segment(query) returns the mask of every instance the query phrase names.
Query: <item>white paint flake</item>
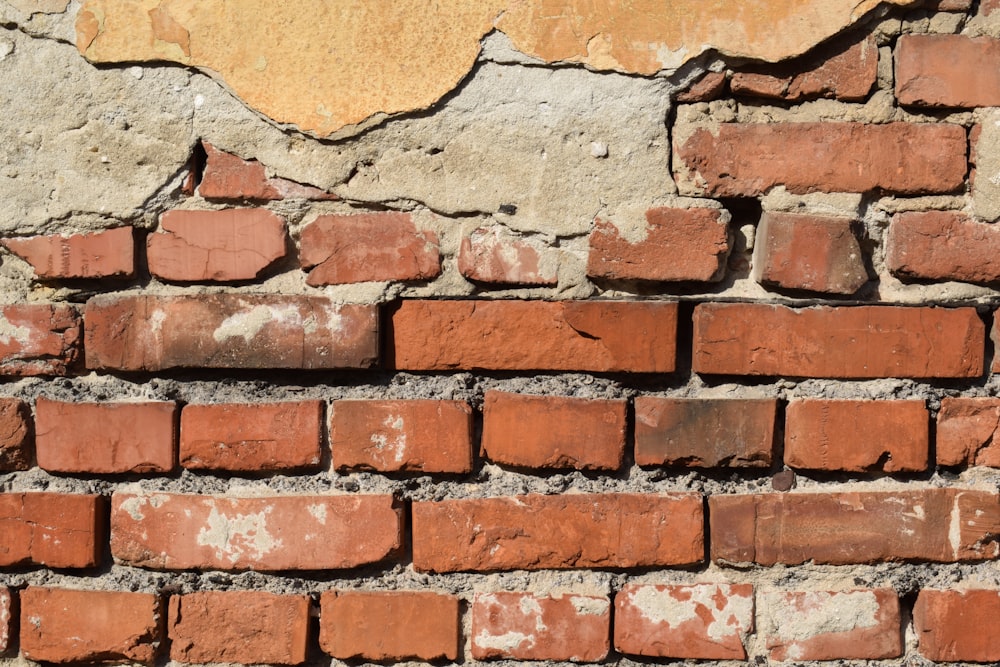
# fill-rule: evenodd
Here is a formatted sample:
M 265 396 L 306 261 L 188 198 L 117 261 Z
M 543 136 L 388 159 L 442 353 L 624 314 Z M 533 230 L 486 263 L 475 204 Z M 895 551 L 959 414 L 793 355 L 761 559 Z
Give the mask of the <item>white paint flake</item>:
M 238 514 L 234 517 L 225 516 L 213 506 L 208 517 L 207 524 L 198 534 L 196 539 L 197 545 L 215 548 L 215 557 L 221 560 L 226 558 L 231 564 L 244 559 L 257 560 L 283 545 L 281 540 L 275 538 L 268 532 L 266 518 L 267 511 L 249 514 Z

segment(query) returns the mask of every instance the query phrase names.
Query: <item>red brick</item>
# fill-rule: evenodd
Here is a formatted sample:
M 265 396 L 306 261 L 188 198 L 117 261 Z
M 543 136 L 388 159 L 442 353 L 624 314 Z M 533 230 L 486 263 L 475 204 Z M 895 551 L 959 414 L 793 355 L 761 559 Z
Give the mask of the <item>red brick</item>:
M 1000 423 L 1000 398 L 943 398 L 937 417 L 936 444 L 937 464 L 945 466 L 974 465 L 1000 467 L 1000 440 L 996 438 Z
M 67 403 L 39 397 L 36 402 L 36 453 L 39 467 L 50 472 L 89 473 L 147 473 L 172 471 L 176 464 L 176 404 L 172 402 L 102 403 Z
M 625 586 L 615 597 L 614 643 L 617 650 L 625 654 L 658 657 L 730 660 L 741 660 L 747 657 L 743 642 L 754 627 L 754 604 L 753 587 L 749 584 L 648 585 L 631 584 Z
M 896 96 L 901 104 L 918 106 L 966 108 L 1000 106 L 1000 72 L 983 64 L 995 62 L 1000 58 L 1000 41 L 994 38 L 947 34 L 903 35 L 898 39 L 895 52 L 896 72 Z
M 550 496 L 534 495 L 413 503 L 413 565 L 417 570 L 439 572 L 574 568 L 622 568 L 668 565 L 687 565 L 700 562 L 704 559 L 702 497 L 696 493 L 674 494 L 591 494 Z
M 573 301 L 559 302 L 527 301 L 461 301 L 403 300 L 391 315 L 391 329 L 389 333 L 388 367 L 403 370 L 463 370 L 480 369 L 503 370 L 563 370 L 609 372 L 647 372 L 668 373 L 674 371 L 676 352 L 677 304 L 664 302 Z
M 764 594 L 762 602 L 765 618 L 763 631 L 770 659 L 774 661 L 800 661 L 862 659 L 877 660 L 900 657 L 903 652 L 900 612 L 898 597 L 893 589 L 866 589 L 838 591 L 770 591 Z
M 160 651 L 163 634 L 162 604 L 157 594 L 145 593 L 47 588 L 30 586 L 20 593 L 21 620 L 20 643 L 22 656 L 35 661 L 60 663 L 97 662 L 123 662 L 152 664 Z
M 725 72 L 714 72 L 710 71 L 702 75 L 698 80 L 691 84 L 688 88 L 677 95 L 676 100 L 679 103 L 705 102 L 714 100 L 721 96 L 726 87 L 727 81 L 727 76 Z
M 443 659 L 454 661 L 459 657 L 460 621 L 459 599 L 455 596 L 423 591 L 328 591 L 321 595 L 320 645 L 324 652 L 340 660 L 389 661 L 418 660 L 427 661 Z
M 0 567 L 34 564 L 57 568 L 86 568 L 99 564 L 105 532 L 104 503 L 100 496 L 92 495 L 31 492 L 33 493 L 0 493 Z
M 430 280 L 440 275 L 440 257 L 437 235 L 430 231 L 418 231 L 409 213 L 383 212 L 369 214 L 321 216 L 301 230 L 301 267 L 309 272 L 306 279 L 307 284 L 315 286 L 376 281 Z
M 771 467 L 777 412 L 777 401 L 773 399 L 681 399 L 640 396 L 635 399 L 635 460 L 638 465 L 647 466 L 663 465 L 711 468 L 716 467 Z
M 264 165 L 254 159 L 245 160 L 235 155 L 222 151 L 203 140 L 202 144 L 206 153 L 206 162 L 198 192 L 205 199 L 269 201 L 296 198 L 317 200 L 336 199 L 336 196 L 314 187 L 279 178 L 267 176 Z
M 762 217 L 757 231 L 753 260 L 754 279 L 763 284 L 788 289 L 796 289 L 838 294 L 853 294 L 869 280 L 859 242 L 851 228 L 854 220 L 841 217 L 767 212 Z
M 952 591 L 926 589 L 919 592 L 913 611 L 913 621 L 920 654 L 934 662 L 986 662 L 995 663 L 1000 661 L 1000 640 L 992 629 L 1000 612 L 1000 591 L 983 589 Z
M 415 400 L 338 400 L 333 402 L 330 426 L 330 437 L 333 462 L 337 470 L 374 470 L 386 472 L 407 471 L 446 473 L 466 473 L 472 471 L 472 412 L 467 402 L 413 399 Z
M 272 471 L 317 467 L 321 460 L 322 416 L 323 407 L 320 401 L 270 403 L 186 405 L 181 414 L 180 441 L 180 464 L 189 469 L 226 470 L 247 472 Z
M 675 144 L 675 176 L 681 193 L 722 197 L 754 197 L 781 185 L 791 193 L 827 192 L 862 192 L 877 191 L 910 195 L 952 192 L 963 188 L 967 167 L 966 129 L 957 125 L 922 123 L 865 124 L 848 122 L 794 123 L 752 124 L 725 123 L 712 127 L 680 127 Z
M 955 562 L 996 558 L 1000 551 L 991 536 L 1000 530 L 1000 504 L 996 493 L 969 490 L 936 488 L 893 492 L 772 493 L 757 495 L 714 495 L 709 498 L 712 559 L 721 563 L 800 564 L 811 560 L 818 564 L 851 564 L 908 561 Z
M 111 551 L 117 562 L 134 566 L 173 570 L 189 569 L 256 570 L 262 571 L 343 569 L 378 562 L 390 557 L 401 547 L 402 511 L 391 495 L 378 495 L 234 497 L 168 494 L 134 494 L 117 492 L 112 499 L 111 524 Z
M 22 400 L 11 398 L 0 398 L 0 471 L 7 471 L 26 470 L 32 467 L 33 455 L 33 440 L 31 436 L 31 420 L 29 407 Z
M 11 641 L 13 627 L 14 603 L 10 588 L 0 587 L 0 656 L 8 655 L 14 645 Z
M 499 225 L 480 227 L 472 231 L 469 236 L 463 237 L 458 256 L 458 269 L 464 277 L 475 282 L 512 285 L 553 286 L 558 283 L 558 259 L 557 250 L 529 237 L 521 237 Z
M 928 466 L 929 446 L 929 414 L 923 400 L 851 400 L 800 399 L 790 401 L 786 409 L 784 458 L 787 467 L 804 469 L 859 472 L 877 470 L 889 473 L 926 470 Z
M 1000 229 L 991 224 L 977 222 L 960 213 L 944 211 L 898 213 L 893 219 L 889 229 L 886 253 L 886 264 L 893 274 L 902 278 L 961 281 L 975 283 L 991 283 L 1000 280 L 1000 268 L 995 259 L 1000 250 Z
M 589 240 L 587 275 L 592 278 L 616 280 L 667 281 L 718 281 L 723 277 L 729 250 L 727 216 L 721 209 L 707 208 L 684 209 L 661 207 L 646 211 L 646 225 L 632 234 L 624 233 L 613 222 L 597 219 Z
M 229 282 L 255 279 L 286 254 L 287 236 L 283 219 L 264 209 L 226 209 L 222 210 L 174 210 L 164 213 L 160 219 L 161 232 L 149 235 L 147 239 L 147 256 L 150 273 L 161 280 L 184 282 Z
M 88 368 L 136 371 L 155 371 L 173 368 L 274 368 L 307 369 L 364 368 L 374 365 L 378 357 L 378 315 L 376 307 L 368 305 L 338 305 L 323 297 L 265 295 L 212 294 L 197 296 L 97 296 L 89 301 L 85 310 L 87 362 Z
M 878 47 L 873 35 L 866 35 L 860 40 L 847 45 L 783 63 L 746 68 L 732 74 L 730 88 L 733 94 L 794 101 L 817 98 L 834 98 L 846 101 L 863 101 L 875 85 L 877 77 Z
M 609 651 L 610 605 L 608 597 L 584 595 L 539 595 L 523 592 L 476 593 L 472 606 L 472 657 L 477 660 L 499 659 L 522 660 L 549 660 L 583 662 L 599 662 L 605 659 Z
M 531 396 L 488 391 L 485 396 L 483 415 L 482 455 L 495 462 L 512 466 L 532 468 L 571 468 L 581 470 L 614 470 L 621 467 L 625 448 L 626 404 L 625 400 L 603 400 L 549 396 Z
M 741 375 L 848 378 L 870 378 L 891 377 L 920 378 L 977 377 L 983 374 L 985 347 L 985 327 L 973 308 L 896 307 L 892 306 L 820 307 L 796 309 L 778 305 L 709 303 L 697 305 L 694 314 L 694 348 L 693 368 L 696 373 Z
M 0 374 L 13 376 L 68 375 L 80 354 L 81 322 L 76 310 L 71 306 L 63 304 L 16 304 L 0 306 Z
M 1 242 L 3 246 L 30 264 L 39 279 L 131 278 L 135 271 L 133 230 L 130 226 L 93 233 L 72 235 L 51 235 L 5 239 Z
M 170 597 L 168 634 L 171 641 L 170 659 L 184 663 L 224 663 L 293 665 L 305 662 L 309 638 L 310 601 L 308 595 L 277 595 L 260 591 L 204 591 Z

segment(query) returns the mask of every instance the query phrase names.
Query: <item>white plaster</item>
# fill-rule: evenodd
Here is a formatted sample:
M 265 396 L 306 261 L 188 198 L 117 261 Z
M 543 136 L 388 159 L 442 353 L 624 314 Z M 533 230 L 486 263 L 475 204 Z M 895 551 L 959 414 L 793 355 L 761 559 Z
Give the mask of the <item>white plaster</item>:
M 232 564 L 244 558 L 256 560 L 282 546 L 281 540 L 275 538 L 268 532 L 266 517 L 267 511 L 249 514 L 237 514 L 232 518 L 219 512 L 217 507 L 212 506 L 206 526 L 199 531 L 196 540 L 197 545 L 213 547 L 217 559 L 226 559 Z
M 753 598 L 734 595 L 728 586 L 707 584 L 686 587 L 684 591 L 691 595 L 687 600 L 679 600 L 672 595 L 670 589 L 660 591 L 654 586 L 641 586 L 629 595 L 629 603 L 636 607 L 644 618 L 653 623 L 662 624 L 675 628 L 689 621 L 700 620 L 698 613 L 699 608 L 704 607 L 710 611 L 713 619 L 706 629 L 707 635 L 716 641 L 741 633 L 750 626 L 753 613 Z M 725 599 L 724 605 L 720 610 L 715 599 L 720 589 Z

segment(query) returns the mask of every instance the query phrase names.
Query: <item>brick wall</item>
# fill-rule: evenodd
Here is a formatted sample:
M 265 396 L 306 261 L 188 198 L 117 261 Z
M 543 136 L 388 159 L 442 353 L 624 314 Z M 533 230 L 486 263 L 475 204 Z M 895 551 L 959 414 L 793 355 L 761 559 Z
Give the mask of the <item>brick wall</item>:
M 879 665 L 1000 661 L 1000 640 L 991 629 L 1000 610 L 1000 460 L 997 337 L 1000 239 L 997 146 L 1000 39 L 988 26 L 994 3 L 941 0 L 927 10 L 889 13 L 792 61 L 776 65 L 732 64 L 678 77 L 670 123 L 673 159 L 662 175 L 678 193 L 620 219 L 598 216 L 582 239 L 517 231 L 515 206 L 472 225 L 406 201 L 388 210 L 275 175 L 262 163 L 203 142 L 196 149 L 181 185 L 155 204 L 156 228 L 126 224 L 3 238 L 3 262 L 28 277 L 0 310 L 0 648 L 3 662 L 270 663 L 546 661 L 596 663 L 871 661 Z

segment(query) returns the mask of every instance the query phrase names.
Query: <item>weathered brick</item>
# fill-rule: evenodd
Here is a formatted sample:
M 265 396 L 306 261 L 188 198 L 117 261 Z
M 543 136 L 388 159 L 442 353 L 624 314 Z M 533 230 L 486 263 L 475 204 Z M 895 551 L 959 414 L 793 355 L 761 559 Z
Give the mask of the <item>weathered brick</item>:
M 409 400 L 338 400 L 333 402 L 330 423 L 331 450 L 334 466 L 339 470 L 417 471 L 443 473 L 466 473 L 472 471 L 472 410 L 466 402 L 458 401 L 413 399 Z
M 176 403 L 170 402 L 68 403 L 39 397 L 36 402 L 36 454 L 39 467 L 52 472 L 85 473 L 147 473 L 172 471 L 176 464 Z
M 767 591 L 759 600 L 763 607 L 764 625 L 761 631 L 764 635 L 770 659 L 776 661 L 798 661 L 863 659 L 876 660 L 900 657 L 903 652 L 899 601 L 894 589 L 864 589 L 839 591 Z
M 607 597 L 588 595 L 540 595 L 524 592 L 476 593 L 472 604 L 471 641 L 473 659 L 479 660 L 498 659 L 521 660 L 548 660 L 582 662 L 599 662 L 605 659 L 609 651 L 610 603 Z
M 123 662 L 152 664 L 159 653 L 163 636 L 162 605 L 158 595 L 149 593 L 65 589 L 30 586 L 20 593 L 21 620 L 20 625 L 20 640 L 21 654 L 30 660 L 56 663 Z
M 309 369 L 363 368 L 373 365 L 378 357 L 378 312 L 373 305 L 337 305 L 325 297 L 225 294 L 161 297 L 149 295 L 124 297 L 98 296 L 88 301 L 85 312 L 87 368 L 138 371 L 154 371 L 172 368 L 276 368 Z
M 409 213 L 382 212 L 365 214 L 321 216 L 302 229 L 300 258 L 302 268 L 309 271 L 306 280 L 307 284 L 315 286 L 375 281 L 427 280 L 440 275 L 440 255 L 437 236 L 433 231 L 418 231 Z
M 531 468 L 570 468 L 582 470 L 613 470 L 621 467 L 624 455 L 626 423 L 626 402 L 622 400 L 604 400 L 547 396 L 534 396 L 488 391 L 485 396 L 483 416 L 482 454 L 492 461 L 507 465 Z
M 644 223 L 633 228 L 598 218 L 590 235 L 587 274 L 590 278 L 617 280 L 667 281 L 718 281 L 724 276 L 725 264 L 730 248 L 728 238 L 728 213 L 716 208 L 692 208 L 688 209 L 661 207 L 647 210 Z
M 559 253 L 557 249 L 532 237 L 520 236 L 499 224 L 475 229 L 462 240 L 458 256 L 458 267 L 461 274 L 469 280 L 477 282 L 508 285 L 553 286 L 558 283 Z
M 32 467 L 33 457 L 33 443 L 30 410 L 27 404 L 16 398 L 0 398 L 0 471 L 26 470 Z
M 985 327 L 973 308 L 944 308 L 877 306 L 791 308 L 777 305 L 708 303 L 697 305 L 694 314 L 694 347 L 693 368 L 696 373 L 747 375 L 848 378 L 906 377 L 911 378 L 977 377 L 983 374 L 985 347 Z
M 27 493 L 0 493 L 0 567 L 34 564 L 57 568 L 82 568 L 93 567 L 99 563 L 106 531 L 103 499 L 95 494 Z
M 676 352 L 677 304 L 664 302 L 567 301 L 561 302 L 525 301 L 459 301 L 405 300 L 392 312 L 387 365 L 402 370 L 492 369 L 497 370 L 565 370 L 607 372 L 650 372 L 666 373 L 674 371 Z
M 752 124 L 724 123 L 717 126 L 680 126 L 676 134 L 674 163 L 675 179 L 682 194 L 721 197 L 755 197 L 779 185 L 793 193 L 878 191 L 910 195 L 952 192 L 963 188 L 967 167 L 966 129 L 958 125 L 923 123 L 891 123 L 887 124 L 790 122 L 786 123 Z
M 68 375 L 80 354 L 81 323 L 79 316 L 73 307 L 65 304 L 16 304 L 0 306 L 0 331 L 5 332 L 0 338 L 0 375 L 23 376 Z
M 927 8 L 939 11 L 968 11 L 972 6 L 972 0 L 929 0 L 926 4 Z M 990 0 L 984 0 L 986 3 Z
M 171 210 L 160 216 L 160 233 L 150 234 L 147 239 L 147 255 L 151 275 L 166 281 L 191 282 L 229 282 L 255 279 L 286 254 L 287 235 L 284 221 L 266 209 L 225 209 L 221 210 Z
M 267 176 L 265 167 L 259 161 L 252 159 L 245 160 L 235 155 L 220 150 L 204 140 L 202 144 L 206 154 L 206 161 L 198 193 L 206 199 L 271 201 L 292 198 L 317 200 L 336 199 L 336 196 L 314 187 L 297 183 L 286 179 Z
M 159 569 L 204 569 L 273 571 L 292 570 L 344 569 L 377 562 L 392 556 L 401 547 L 402 510 L 390 495 L 230 497 L 170 494 L 135 494 L 116 492 L 112 498 L 111 523 L 111 551 L 116 560 L 129 565 Z
M 11 238 L 0 241 L 3 246 L 30 264 L 39 279 L 49 279 L 130 278 L 135 272 L 133 229 L 129 226 L 93 233 L 70 235 L 48 235 L 23 238 Z
M 319 466 L 321 458 L 322 421 L 323 406 L 321 401 L 271 403 L 188 405 L 181 411 L 179 456 L 181 465 L 189 469 L 223 470 L 249 472 L 297 469 Z
M 954 562 L 995 558 L 1000 552 L 992 536 L 1000 530 L 1000 505 L 997 494 L 983 491 L 935 488 L 884 492 L 773 493 L 757 495 L 712 495 L 709 500 L 712 559 L 721 563 L 800 564 L 811 560 L 818 564 L 844 564 L 912 561 Z
M 440 572 L 568 568 L 619 568 L 694 564 L 704 559 L 702 496 L 696 493 L 674 494 L 589 494 L 554 496 L 533 495 L 414 503 L 412 507 L 413 537 L 413 563 L 416 570 Z
M 804 214 L 765 212 L 757 229 L 753 259 L 753 277 L 761 284 L 788 289 L 795 289 L 838 294 L 853 294 L 869 280 L 859 242 L 852 230 L 853 221 L 849 218 Z
M 975 37 L 953 34 L 914 34 L 899 36 L 895 51 L 895 73 L 896 97 L 902 105 L 966 108 L 1000 106 L 1000 74 L 993 67 L 984 67 L 982 63 L 992 63 L 1000 59 L 1000 40 L 990 37 Z
M 937 417 L 936 442 L 937 464 L 945 466 L 974 465 L 1000 467 L 1000 441 L 996 438 L 1000 425 L 1000 398 L 952 398 L 943 398 Z
M 454 661 L 459 657 L 460 624 L 459 600 L 455 596 L 424 591 L 328 591 L 321 595 L 320 635 L 319 639 L 322 650 L 340 660 L 390 661 L 417 660 L 427 661 L 445 659 Z
M 677 94 L 676 101 L 680 103 L 705 102 L 714 100 L 721 96 L 726 88 L 727 80 L 727 76 L 725 72 L 716 72 L 708 71 L 696 81 L 689 86 L 688 89 Z
M 995 663 L 1000 661 L 1000 638 L 991 630 L 1000 614 L 1000 591 L 988 589 L 946 590 L 923 589 L 918 595 L 913 611 L 914 630 L 917 636 L 919 653 L 928 659 L 937 662 L 984 662 Z
M 654 585 L 628 584 L 615 596 L 614 644 L 617 650 L 625 654 L 659 657 L 727 660 L 741 660 L 747 657 L 743 642 L 754 627 L 754 602 L 753 587 L 749 584 Z
M 11 651 L 12 645 L 11 639 L 13 629 L 14 603 L 14 599 L 9 588 L 4 587 L 0 587 L 0 656 L 5 656 Z
M 886 252 L 886 264 L 892 273 L 902 278 L 961 281 L 975 283 L 991 283 L 1000 280 L 1000 270 L 995 259 L 1000 250 L 1000 229 L 991 224 L 977 222 L 958 212 L 944 211 L 925 212 L 903 212 L 895 215 L 889 228 Z
M 929 452 L 929 414 L 923 400 L 855 400 L 797 399 L 789 402 L 786 410 L 784 459 L 787 467 L 804 469 L 859 472 L 874 470 L 889 472 L 923 471 L 927 469 Z
M 635 399 L 635 460 L 638 465 L 647 466 L 659 465 L 701 467 L 767 467 L 771 466 L 777 415 L 777 401 L 773 399 L 682 399 L 640 396 Z
M 857 41 L 818 53 L 811 53 L 804 57 L 778 64 L 770 63 L 743 68 L 731 75 L 730 88 L 733 94 L 796 101 L 817 98 L 834 98 L 846 101 L 863 101 L 877 82 L 878 48 L 874 35 L 866 35 Z
M 305 662 L 310 634 L 309 629 L 310 603 L 308 595 L 277 595 L 261 591 L 204 591 L 171 596 L 169 603 L 168 635 L 171 641 L 170 659 L 185 663 L 224 663 L 293 665 Z

